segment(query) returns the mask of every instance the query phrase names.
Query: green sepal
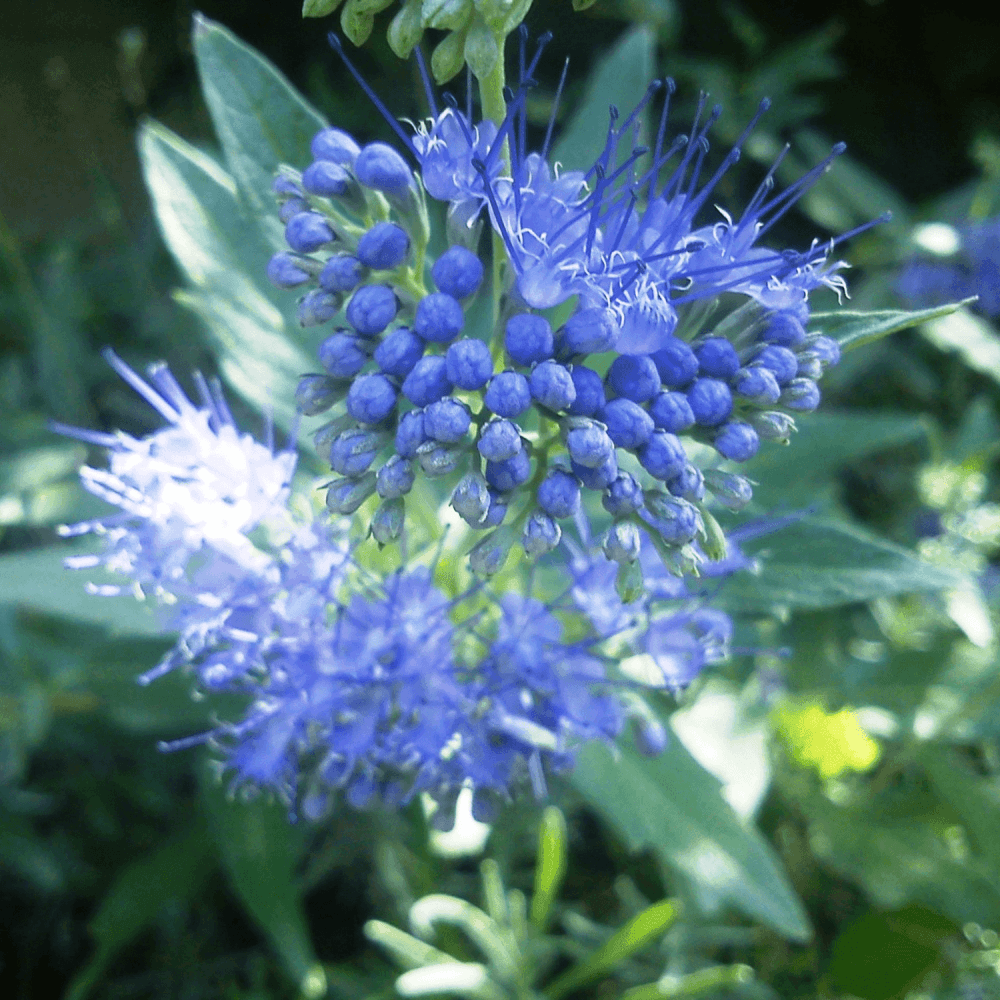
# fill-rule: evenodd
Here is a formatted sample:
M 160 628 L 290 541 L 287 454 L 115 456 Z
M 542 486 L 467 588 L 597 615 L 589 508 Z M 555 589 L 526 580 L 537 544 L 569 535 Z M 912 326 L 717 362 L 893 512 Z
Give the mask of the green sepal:
M 326 16 L 333 13 L 344 0 L 304 0 L 302 8 L 302 18 L 308 17 L 317 18 Z
M 458 74 L 464 64 L 466 31 L 462 29 L 449 33 L 433 50 L 431 58 L 431 69 L 436 82 L 441 86 Z
M 704 526 L 704 535 L 702 546 L 709 560 L 716 562 L 725 558 L 727 551 L 727 545 L 724 531 L 714 517 L 708 510 L 700 508 Z
M 387 31 L 387 40 L 395 55 L 401 59 L 408 59 L 413 50 L 420 41 L 423 33 L 422 13 L 422 5 L 421 0 L 406 0 L 391 22 Z
M 643 576 L 641 563 L 637 560 L 633 562 L 620 565 L 617 573 L 615 585 L 616 592 L 623 603 L 628 604 L 638 599 L 643 591 Z

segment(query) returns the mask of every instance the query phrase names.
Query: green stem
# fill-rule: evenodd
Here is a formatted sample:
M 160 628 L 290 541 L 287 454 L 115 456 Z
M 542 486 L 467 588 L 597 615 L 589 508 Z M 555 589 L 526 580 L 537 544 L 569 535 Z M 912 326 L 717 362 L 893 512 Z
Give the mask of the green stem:
M 479 80 L 480 97 L 484 119 L 492 120 L 500 128 L 507 114 L 507 108 L 504 96 L 505 78 L 504 52 L 505 38 L 497 35 L 497 42 L 500 54 L 492 71 L 487 77 Z M 492 236 L 492 316 L 495 338 L 497 335 L 497 324 L 500 314 L 500 303 L 504 289 L 504 265 L 506 258 L 506 250 L 502 237 L 494 230 Z M 501 162 L 505 171 L 510 172 L 510 153 L 508 144 L 505 140 L 500 154 Z
M 749 967 L 742 965 L 732 966 L 719 966 L 694 972 L 670 982 L 655 983 L 634 988 L 625 992 L 623 1000 L 666 1000 L 670 998 L 695 997 L 708 992 L 715 992 L 734 989 L 752 979 L 753 973 Z

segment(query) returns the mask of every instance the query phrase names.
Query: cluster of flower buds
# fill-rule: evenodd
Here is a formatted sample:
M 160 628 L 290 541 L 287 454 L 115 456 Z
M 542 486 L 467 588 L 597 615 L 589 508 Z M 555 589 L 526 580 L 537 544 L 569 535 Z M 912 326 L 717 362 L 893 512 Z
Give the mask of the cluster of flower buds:
M 707 502 L 739 509 L 753 497 L 749 480 L 717 462 L 741 463 L 755 456 L 762 440 L 788 442 L 796 414 L 816 409 L 823 370 L 840 359 L 835 340 L 806 332 L 808 290 L 819 285 L 843 288 L 826 249 L 776 253 L 754 246 L 756 235 L 781 215 L 830 163 L 826 160 L 791 189 L 771 199 L 772 169 L 741 221 L 694 229 L 693 219 L 723 172 L 698 189 L 698 172 L 713 116 L 665 150 L 666 107 L 661 121 L 654 166 L 641 177 L 625 173 L 646 150 L 635 145 L 637 115 L 662 87 L 657 83 L 622 125 L 614 108 L 606 147 L 590 174 L 553 175 L 542 154 L 525 154 L 518 120 L 541 48 L 527 67 L 505 122 L 475 124 L 452 103 L 409 136 L 391 122 L 422 169 L 417 175 L 394 148 L 378 141 L 362 148 L 341 129 L 325 128 L 312 140 L 313 163 L 300 175 L 284 167 L 274 183 L 289 249 L 272 257 L 267 273 L 279 287 L 308 289 L 298 304 L 302 324 L 338 323 L 318 349 L 323 373 L 304 376 L 298 388 L 298 406 L 308 416 L 334 410 L 315 438 L 337 477 L 327 488 L 327 505 L 333 514 L 352 514 L 377 493 L 370 529 L 381 544 L 396 540 L 406 527 L 405 499 L 419 476 L 444 480 L 454 508 L 471 529 L 494 531 L 471 551 L 473 569 L 494 573 L 517 538 L 530 557 L 546 554 L 560 544 L 562 521 L 577 514 L 585 490 L 596 493 L 613 522 L 605 537 L 605 554 L 624 565 L 636 562 L 641 531 L 649 531 L 664 561 L 678 572 L 695 571 L 705 555 L 720 559 L 725 547 Z M 468 323 L 466 313 L 483 287 L 484 265 L 475 251 L 478 218 L 484 211 L 507 249 L 507 282 L 492 329 Z M 454 243 L 428 268 L 424 191 L 448 204 Z M 712 447 L 719 460 L 702 469 L 691 460 L 684 442 Z M 630 197 L 606 181 L 630 135 L 633 148 L 616 171 Z M 688 146 L 667 184 L 657 188 L 657 171 Z M 719 303 L 723 292 L 745 300 L 727 312 Z M 573 295 L 577 306 L 560 322 L 552 319 Z M 501 154 L 510 142 L 509 168 Z M 738 158 L 738 145 L 722 169 Z

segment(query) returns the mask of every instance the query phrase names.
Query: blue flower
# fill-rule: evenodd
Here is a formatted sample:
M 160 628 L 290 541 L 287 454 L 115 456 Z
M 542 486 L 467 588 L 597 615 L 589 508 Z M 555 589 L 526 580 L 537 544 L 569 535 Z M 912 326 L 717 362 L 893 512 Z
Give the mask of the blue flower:
M 249 539 L 249 533 L 270 519 L 283 519 L 297 455 L 291 450 L 276 451 L 238 430 L 217 384 L 209 384 L 196 375 L 202 405 L 191 403 L 165 364 L 151 366 L 147 383 L 109 350 L 104 355 L 113 368 L 168 422 L 166 426 L 141 440 L 121 432 L 111 435 L 55 425 L 56 430 L 108 449 L 108 469 L 82 467 L 81 480 L 87 491 L 119 508 L 119 513 L 62 528 L 63 536 L 94 533 L 105 539 L 104 553 L 71 559 L 72 567 L 101 566 L 129 577 L 129 584 L 97 587 L 102 594 L 130 591 L 168 601 L 201 593 L 195 570 L 232 575 L 264 572 L 271 559 Z
M 989 219 L 959 227 L 953 234 L 958 236 L 956 252 L 948 259 L 936 261 L 919 258 L 911 261 L 897 278 L 896 289 L 899 295 L 910 304 L 920 307 L 933 306 L 973 296 L 980 298 L 973 308 L 991 317 L 1000 316 L 1000 215 Z

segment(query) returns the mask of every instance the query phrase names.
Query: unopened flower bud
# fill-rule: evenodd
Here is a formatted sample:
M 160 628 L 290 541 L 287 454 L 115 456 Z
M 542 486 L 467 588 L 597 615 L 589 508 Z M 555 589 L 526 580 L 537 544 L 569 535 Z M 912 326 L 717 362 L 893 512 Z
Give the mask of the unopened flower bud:
M 299 324 L 303 327 L 311 327 L 321 325 L 331 320 L 340 310 L 342 303 L 342 299 L 339 295 L 330 293 L 321 289 L 314 289 L 306 294 L 299 302 L 297 312 Z
M 624 517 L 639 510 L 643 505 L 643 491 L 638 481 L 630 473 L 622 472 L 617 477 L 608 487 L 602 498 L 602 504 L 607 512 L 616 517 Z
M 748 420 L 762 439 L 787 444 L 791 436 L 796 430 L 794 418 L 787 414 L 777 411 L 765 411 L 749 415 Z
M 788 408 L 798 412 L 811 412 L 818 407 L 820 400 L 820 390 L 813 380 L 805 378 L 794 378 L 785 386 L 780 399 L 780 403 Z
M 530 515 L 522 531 L 522 545 L 527 555 L 536 557 L 546 554 L 556 547 L 561 539 L 561 527 L 548 515 L 539 510 Z
M 311 142 L 311 153 L 316 160 L 328 161 L 349 166 L 353 165 L 360 151 L 360 147 L 349 134 L 338 128 L 328 127 L 316 133 Z
M 360 182 L 367 187 L 394 196 L 403 196 L 416 185 L 412 171 L 403 158 L 394 148 L 382 142 L 372 142 L 362 148 L 355 162 L 355 172 Z
M 641 545 L 640 535 L 635 525 L 629 522 L 617 522 L 610 527 L 603 538 L 602 548 L 605 556 L 615 562 L 622 564 L 634 562 L 638 558 Z
M 364 501 L 375 492 L 375 485 L 376 477 L 374 473 L 369 472 L 359 479 L 341 479 L 331 483 L 328 489 L 326 499 L 326 506 L 332 513 L 345 515 L 354 514 Z
M 408 493 L 412 487 L 415 480 L 415 475 L 412 464 L 409 460 L 397 454 L 392 456 L 378 471 L 376 475 L 376 489 L 380 496 L 386 499 L 392 499 L 401 497 Z
M 297 212 L 285 225 L 285 238 L 291 248 L 299 253 L 308 254 L 320 249 L 337 239 L 327 219 L 316 211 Z
M 573 461 L 582 466 L 589 468 L 599 468 L 614 452 L 615 446 L 602 424 L 585 418 L 574 418 L 568 424 L 569 429 L 565 439 L 567 449 Z
M 444 476 L 454 471 L 462 455 L 462 450 L 448 448 L 434 441 L 426 441 L 416 449 L 416 457 L 424 473 L 430 478 Z
M 306 416 L 314 416 L 330 408 L 341 395 L 341 390 L 333 379 L 323 375 L 306 375 L 301 378 L 296 388 L 295 398 L 299 410 Z
M 463 477 L 456 486 L 451 497 L 450 504 L 471 527 L 481 527 L 490 509 L 491 501 L 488 485 L 484 477 L 477 473 L 470 473 Z
M 360 429 L 350 429 L 341 433 L 333 443 L 330 450 L 330 463 L 333 470 L 343 476 L 356 477 L 367 471 L 378 451 L 386 441 L 386 435 Z
M 714 469 L 708 469 L 703 472 L 706 487 L 721 504 L 731 510 L 739 510 L 745 507 L 753 498 L 751 482 L 746 477 Z
M 405 507 L 404 500 L 400 497 L 383 500 L 377 509 L 371 521 L 370 529 L 373 536 L 380 545 L 386 545 L 398 539 L 403 531 L 405 520 Z
M 285 289 L 295 288 L 310 281 L 314 275 L 306 261 L 294 254 L 285 251 L 275 254 L 270 260 L 267 267 L 267 277 L 275 286 Z
M 397 267 L 405 261 L 410 249 L 410 240 L 406 231 L 394 223 L 383 221 L 377 223 L 360 237 L 357 247 L 357 258 L 364 266 L 377 270 L 385 270 Z
M 646 491 L 645 496 L 645 510 L 640 512 L 640 517 L 656 531 L 669 544 L 681 546 L 693 541 L 703 528 L 702 518 L 697 508 L 689 502 L 658 491 Z
M 502 527 L 491 532 L 473 547 L 469 554 L 469 567 L 475 574 L 483 576 L 491 576 L 497 573 L 504 565 L 510 553 L 513 542 L 513 535 L 510 529 Z

